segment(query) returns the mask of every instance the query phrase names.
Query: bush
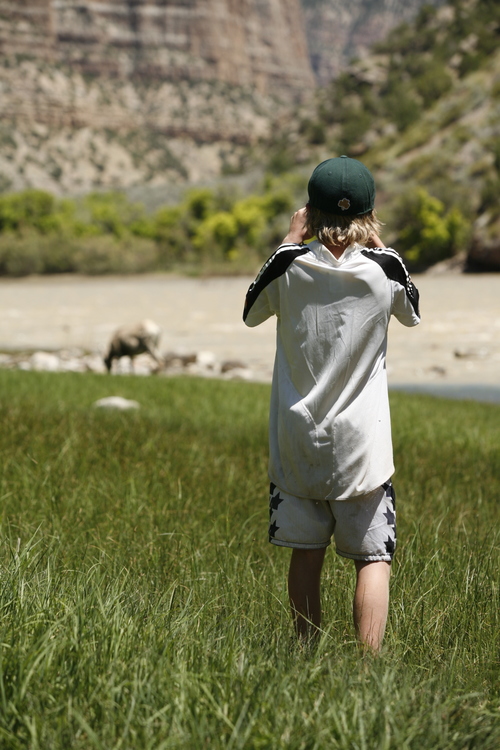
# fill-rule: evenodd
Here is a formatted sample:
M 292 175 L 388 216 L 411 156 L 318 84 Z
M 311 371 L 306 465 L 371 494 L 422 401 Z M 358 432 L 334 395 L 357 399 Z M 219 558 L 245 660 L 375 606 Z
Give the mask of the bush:
M 446 213 L 444 205 L 441 201 L 430 195 L 424 188 L 419 188 L 415 192 L 403 197 L 398 208 L 398 246 L 404 256 L 414 268 L 424 268 L 456 254 L 464 245 L 469 229 L 469 224 L 458 208 L 454 207 Z
M 41 273 L 43 272 L 43 260 L 41 250 L 41 238 L 34 233 L 24 237 L 9 233 L 0 235 L 0 275 L 4 275 L 18 277 Z
M 422 74 L 415 79 L 415 87 L 418 93 L 422 98 L 423 103 L 426 108 L 430 107 L 434 102 L 450 90 L 452 86 L 452 78 L 443 65 L 437 61 L 433 61 Z
M 52 228 L 57 221 L 53 221 L 56 210 L 56 202 L 54 197 L 49 193 L 39 190 L 30 189 L 25 191 L 0 196 L 0 231 L 12 231 L 30 227 L 35 227 L 42 231 Z
M 74 258 L 74 271 L 84 274 L 93 275 L 116 273 L 120 274 L 139 273 L 154 270 L 158 267 L 158 250 L 154 242 L 138 238 L 131 238 L 120 242 L 110 236 L 85 238 L 69 245 L 68 250 Z
M 282 179 L 267 178 L 260 194 L 236 200 L 234 195 L 204 188 L 189 191 L 180 205 L 160 209 L 153 215 L 147 215 L 141 204 L 131 203 L 123 193 L 93 193 L 78 201 L 60 201 L 44 191 L 26 191 L 0 197 L 0 275 L 21 276 L 36 273 L 80 272 L 85 274 L 134 273 L 171 268 L 177 264 L 197 263 L 202 256 L 207 271 L 212 261 L 234 261 L 240 250 L 258 250 L 253 256 L 270 253 L 269 240 L 281 231 L 283 215 L 291 210 L 298 187 Z M 245 259 L 243 264 L 247 271 L 248 263 Z
M 214 251 L 217 256 L 221 254 L 226 255 L 232 250 L 238 235 L 238 224 L 236 219 L 230 212 L 219 212 L 210 216 L 203 222 L 199 226 L 193 241 L 194 246 L 199 251 L 201 255 L 213 255 Z
M 407 92 L 406 88 L 400 86 L 393 89 L 383 98 L 384 111 L 389 120 L 392 121 L 400 132 L 405 130 L 417 120 L 418 120 L 421 114 L 421 107 L 415 95 Z
M 86 196 L 83 201 L 83 206 L 87 216 L 87 223 L 99 234 L 111 234 L 119 238 L 123 237 L 134 225 L 141 227 L 141 223 L 144 219 L 144 208 L 139 204 L 130 202 L 124 194 L 119 192 L 110 192 L 106 193 L 92 193 Z
M 271 231 L 278 218 L 285 212 L 290 212 L 293 202 L 292 196 L 288 191 L 281 189 L 271 190 L 263 196 L 250 196 L 234 203 L 230 210 L 222 211 L 210 215 L 198 225 L 193 243 L 200 253 L 207 254 L 207 249 L 219 256 L 234 258 L 236 253 L 240 250 L 264 248 L 267 255 L 270 251 L 266 238 L 267 233 Z

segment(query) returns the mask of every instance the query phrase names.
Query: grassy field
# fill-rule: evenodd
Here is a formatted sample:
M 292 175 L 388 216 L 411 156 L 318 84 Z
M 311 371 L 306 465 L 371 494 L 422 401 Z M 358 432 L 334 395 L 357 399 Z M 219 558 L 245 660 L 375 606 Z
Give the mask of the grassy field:
M 267 386 L 207 380 L 92 376 L 0 371 L 1 403 L 0 748 L 84 749 L 269 748 L 367 750 L 497 749 L 500 745 L 500 513 L 500 407 L 401 394 L 392 394 L 399 543 L 392 582 L 392 604 L 383 657 L 362 659 L 355 646 L 350 618 L 353 572 L 350 564 L 329 551 L 324 576 L 324 632 L 316 653 L 301 654 L 293 639 L 284 582 L 290 552 L 267 543 Z M 141 410 L 122 413 L 93 409 L 92 402 L 109 394 L 138 399 Z

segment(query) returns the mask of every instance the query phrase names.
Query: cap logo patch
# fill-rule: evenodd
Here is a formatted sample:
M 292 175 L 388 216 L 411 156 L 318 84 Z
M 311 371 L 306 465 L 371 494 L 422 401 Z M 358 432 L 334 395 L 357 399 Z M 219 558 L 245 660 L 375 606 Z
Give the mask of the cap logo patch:
M 342 210 L 346 210 L 350 207 L 351 203 L 350 202 L 347 198 L 342 198 L 344 199 L 339 200 L 338 205 Z

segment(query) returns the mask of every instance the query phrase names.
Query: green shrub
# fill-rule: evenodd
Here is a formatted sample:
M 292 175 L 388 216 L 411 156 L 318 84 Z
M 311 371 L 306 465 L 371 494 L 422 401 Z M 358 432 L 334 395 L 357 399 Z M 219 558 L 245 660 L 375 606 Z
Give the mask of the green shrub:
M 91 193 L 84 198 L 83 205 L 87 213 L 88 224 L 100 234 L 111 234 L 118 238 L 122 237 L 129 231 L 131 226 L 136 225 L 144 219 L 144 208 L 139 204 L 130 202 L 122 192 L 108 192 L 106 193 Z
M 422 74 L 417 77 L 414 82 L 415 87 L 423 102 L 424 107 L 428 108 L 438 99 L 450 90 L 452 86 L 452 78 L 443 65 L 437 61 L 432 61 Z
M 213 191 L 207 188 L 195 189 L 188 191 L 187 195 L 184 202 L 184 209 L 196 220 L 201 221 L 207 218 L 216 209 L 216 201 Z
M 372 123 L 372 117 L 370 113 L 361 108 L 351 108 L 345 115 L 340 138 L 342 149 L 347 149 L 361 141 Z
M 131 238 L 120 242 L 111 236 L 100 236 L 102 237 L 86 238 L 80 239 L 69 246 L 68 251 L 74 256 L 74 270 L 82 274 L 94 275 L 114 273 L 118 274 L 139 273 L 152 270 L 158 267 L 158 250 L 155 243 L 142 238 Z
M 171 268 L 177 264 L 197 262 L 202 255 L 206 272 L 212 259 L 217 263 L 235 259 L 240 250 L 252 250 L 254 259 L 260 254 L 269 255 L 269 241 L 281 231 L 283 215 L 291 210 L 299 181 L 269 178 L 265 180 L 260 193 L 238 200 L 235 195 L 206 188 L 189 191 L 182 202 L 175 206 L 166 206 L 149 216 L 140 204 L 130 202 L 123 193 L 93 193 L 78 201 L 61 201 L 42 191 L 27 191 L 0 197 L 0 275 L 21 276 L 34 273 L 78 272 L 87 274 L 116 273 L 135 273 Z M 248 270 L 246 259 L 243 266 Z
M 9 231 L 32 227 L 42 230 L 50 228 L 55 210 L 56 202 L 52 195 L 44 191 L 31 189 L 16 193 L 8 194 L 0 196 L 0 231 Z
M 383 103 L 384 111 L 389 120 L 392 121 L 400 132 L 405 130 L 417 120 L 418 120 L 421 114 L 421 107 L 415 95 L 405 87 L 401 85 L 393 88 L 383 99 Z
M 265 253 L 269 254 L 270 250 L 265 236 L 271 230 L 279 216 L 290 211 L 293 203 L 292 195 L 284 189 L 274 189 L 261 196 L 257 195 L 251 196 L 234 203 L 230 210 L 222 211 L 210 215 L 202 222 L 198 226 L 192 243 L 200 253 L 207 254 L 207 249 L 218 256 L 234 258 L 238 250 L 247 249 L 265 248 Z
M 230 212 L 218 212 L 208 217 L 199 227 L 193 240 L 193 244 L 202 255 L 218 254 L 226 255 L 232 250 L 238 234 L 238 224 L 236 219 Z
M 40 244 L 42 239 L 37 235 L 33 233 L 26 236 L 20 236 L 10 233 L 0 235 L 0 274 L 10 276 L 19 277 L 43 272 L 43 262 Z
M 458 208 L 454 207 L 446 213 L 444 205 L 441 201 L 430 195 L 424 188 L 420 188 L 415 191 L 403 197 L 398 208 L 398 246 L 411 265 L 417 268 L 424 268 L 456 254 L 464 245 L 469 228 L 469 224 Z
M 304 119 L 300 126 L 300 133 L 304 136 L 308 143 L 315 145 L 323 145 L 326 141 L 326 129 L 324 124 L 319 120 Z

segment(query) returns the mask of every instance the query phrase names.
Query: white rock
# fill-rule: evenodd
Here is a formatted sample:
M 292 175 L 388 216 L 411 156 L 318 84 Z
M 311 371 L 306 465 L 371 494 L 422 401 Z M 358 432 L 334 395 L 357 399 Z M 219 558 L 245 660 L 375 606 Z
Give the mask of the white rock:
M 61 371 L 70 372 L 85 372 L 87 368 L 86 369 L 85 362 L 81 359 L 75 358 L 60 360 L 60 367 Z
M 94 402 L 93 406 L 100 408 L 106 408 L 122 410 L 137 409 L 141 406 L 137 401 L 133 400 L 126 399 L 122 397 L 118 396 L 109 396 L 111 397 L 106 397 Z
M 215 374 L 213 369 L 200 366 L 196 363 L 192 363 L 187 366 L 183 371 L 183 372 L 193 376 L 209 378 L 213 378 Z
M 212 370 L 215 370 L 217 366 L 217 359 L 214 353 L 209 351 L 201 351 L 197 353 L 196 360 L 196 364 L 200 367 Z
M 96 373 L 102 373 L 106 372 L 106 368 L 103 360 L 101 356 L 93 354 L 95 355 L 85 355 L 84 360 L 85 369 L 91 372 Z
M 5 368 L 11 367 L 13 363 L 12 361 L 12 357 L 8 354 L 0 353 L 0 367 Z
M 58 372 L 61 368 L 61 363 L 59 358 L 57 355 L 42 351 L 34 352 L 30 359 L 32 369 L 38 371 L 43 371 Z
M 227 380 L 232 380 L 251 381 L 255 380 L 255 376 L 253 372 L 247 368 L 241 368 L 239 367 L 225 372 L 222 377 Z

